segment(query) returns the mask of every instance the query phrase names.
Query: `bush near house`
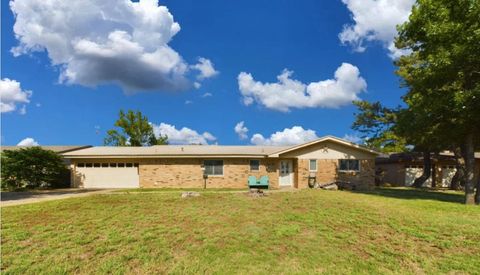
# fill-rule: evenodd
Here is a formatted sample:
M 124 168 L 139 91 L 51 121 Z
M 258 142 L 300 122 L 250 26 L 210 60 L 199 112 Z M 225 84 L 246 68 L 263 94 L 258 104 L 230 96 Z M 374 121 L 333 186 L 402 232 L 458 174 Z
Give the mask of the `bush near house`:
M 68 187 L 69 183 L 69 171 L 60 155 L 52 151 L 43 149 L 40 147 L 30 147 L 17 150 L 7 150 L 1 153 L 1 189 L 15 190 L 23 188 L 36 188 L 40 187 L 53 188 Z

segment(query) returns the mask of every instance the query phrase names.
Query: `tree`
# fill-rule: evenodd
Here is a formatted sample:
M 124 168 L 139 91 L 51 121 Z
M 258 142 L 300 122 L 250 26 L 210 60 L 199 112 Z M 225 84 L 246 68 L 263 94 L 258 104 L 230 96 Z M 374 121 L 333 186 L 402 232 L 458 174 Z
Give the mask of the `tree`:
M 1 173 L 1 181 L 2 189 L 10 189 L 44 187 L 67 187 L 69 184 L 69 172 L 61 156 L 54 152 L 49 150 L 45 150 L 40 147 L 30 147 L 17 150 L 7 150 L 2 152 L 1 159 L 2 166 Z
M 405 95 L 405 100 L 411 113 L 422 121 L 423 130 L 420 134 L 429 133 L 424 140 L 427 145 L 430 138 L 436 135 L 444 142 L 455 144 L 462 143 L 465 149 L 465 200 L 466 204 L 480 203 L 480 182 L 478 183 L 476 196 L 474 196 L 474 149 L 478 147 L 480 128 L 480 54 L 480 19 L 480 0 L 418 0 L 414 6 L 408 21 L 398 27 L 399 34 L 395 44 L 397 48 L 411 52 L 395 62 L 398 67 L 397 74 L 403 79 L 403 85 L 409 88 L 409 92 Z
M 142 146 L 163 145 L 168 144 L 168 137 L 160 135 L 157 138 L 154 133 L 152 125 L 149 122 L 147 117 L 142 115 L 140 111 L 133 112 L 135 111 L 129 110 L 126 114 L 122 109 L 119 114 L 119 118 L 114 125 L 119 129 L 112 129 L 107 132 L 107 136 L 104 140 L 104 145 L 119 146 Z
M 394 127 L 397 121 L 397 115 L 400 109 L 399 107 L 393 109 L 382 106 L 380 102 L 371 103 L 366 101 L 354 101 L 353 103 L 357 106 L 359 112 L 355 114 L 356 118 L 352 126 L 353 129 L 363 134 L 362 138 L 366 140 L 365 145 L 372 149 L 386 153 L 407 151 L 406 143 L 404 138 L 396 134 Z

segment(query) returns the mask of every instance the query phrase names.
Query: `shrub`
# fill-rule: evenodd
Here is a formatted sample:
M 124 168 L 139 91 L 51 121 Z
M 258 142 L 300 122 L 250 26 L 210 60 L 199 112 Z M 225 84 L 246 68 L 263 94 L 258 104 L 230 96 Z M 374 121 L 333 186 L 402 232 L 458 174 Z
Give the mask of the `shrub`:
M 40 147 L 29 147 L 16 150 L 7 150 L 1 153 L 1 185 L 2 189 L 10 189 L 28 188 L 47 187 L 52 188 L 65 187 L 69 185 L 69 171 L 60 155 L 52 151 L 43 149 Z

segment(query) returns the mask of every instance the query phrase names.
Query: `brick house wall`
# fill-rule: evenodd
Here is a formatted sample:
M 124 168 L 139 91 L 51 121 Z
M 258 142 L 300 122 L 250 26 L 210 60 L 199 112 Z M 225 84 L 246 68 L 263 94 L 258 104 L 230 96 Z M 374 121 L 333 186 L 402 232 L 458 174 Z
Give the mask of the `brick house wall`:
M 175 159 L 145 159 L 140 162 L 139 172 L 140 176 L 140 187 L 145 188 L 203 188 L 205 183 L 203 177 L 203 159 L 195 159 L 191 158 L 185 159 L 181 158 Z M 268 160 L 264 159 L 260 159 L 260 166 L 259 171 L 250 171 L 250 159 L 237 158 L 224 159 L 223 176 L 210 175 L 206 182 L 206 188 L 247 188 L 248 176 L 252 175 L 257 177 L 257 179 L 264 175 L 269 176 L 270 188 L 278 188 L 278 161 L 274 159 Z
M 298 165 L 297 188 L 308 188 L 308 178 L 310 174 L 314 175 L 316 178 L 316 182 L 321 183 L 329 183 L 339 181 L 348 182 L 356 184 L 357 188 L 364 189 L 370 189 L 374 187 L 375 183 L 375 159 L 366 159 L 360 160 L 360 172 L 338 172 L 338 159 L 317 159 L 317 172 L 309 172 L 309 159 L 298 159 Z

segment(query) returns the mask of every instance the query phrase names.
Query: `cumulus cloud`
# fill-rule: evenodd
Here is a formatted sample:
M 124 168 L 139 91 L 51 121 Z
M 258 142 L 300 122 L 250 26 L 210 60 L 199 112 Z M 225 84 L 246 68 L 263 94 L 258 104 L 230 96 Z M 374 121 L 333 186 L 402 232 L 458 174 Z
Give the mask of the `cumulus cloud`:
M 300 126 L 294 126 L 291 128 L 286 128 L 282 131 L 278 131 L 270 135 L 270 137 L 266 138 L 262 135 L 258 133 L 253 135 L 251 139 L 251 143 L 257 145 L 263 145 L 284 146 L 295 145 L 307 142 L 314 140 L 318 138 L 315 131 L 308 129 L 304 129 Z
M 389 57 L 396 59 L 407 52 L 397 49 L 394 45 L 394 37 L 397 35 L 396 26 L 403 23 L 408 20 L 413 5 L 416 0 L 342 0 L 352 14 L 353 24 L 345 25 L 339 36 L 340 41 L 344 44 L 352 46 L 355 51 L 360 52 L 365 51 L 367 42 L 376 41 L 380 42 L 389 52 Z
M 255 80 L 251 74 L 242 71 L 238 76 L 238 83 L 240 91 L 243 97 L 243 104 L 250 105 L 256 102 L 270 109 L 286 112 L 293 108 L 313 108 L 317 107 L 326 108 L 337 108 L 341 106 L 349 104 L 354 100 L 359 100 L 358 94 L 366 90 L 367 86 L 366 81 L 360 76 L 360 72 L 358 68 L 348 63 L 344 63 L 335 71 L 334 78 L 306 84 L 291 78 L 293 72 L 286 69 L 277 77 L 278 81 L 274 83 L 264 83 Z
M 167 45 L 180 30 L 180 26 L 165 6 L 159 6 L 157 0 L 142 0 L 135 2 L 128 0 L 106 0 L 102 1 L 90 0 L 75 1 L 53 0 L 49 1 L 39 0 L 12 0 L 9 5 L 15 16 L 14 33 L 20 44 L 10 51 L 16 56 L 42 51 L 46 51 L 52 64 L 58 67 L 60 71 L 59 81 L 63 83 L 90 86 L 112 83 L 119 85 L 127 92 L 153 90 L 176 91 L 188 88 L 191 84 L 185 75 L 190 67 L 177 52 Z
M 164 123 L 160 123 L 159 125 L 152 124 L 153 129 L 156 136 L 162 135 L 163 136 L 168 136 L 168 140 L 170 144 L 207 144 L 216 140 L 215 136 L 208 132 L 205 132 L 201 134 L 196 131 L 189 128 L 185 127 L 178 129 L 173 125 L 168 124 Z
M 0 80 L 0 109 L 1 113 L 5 113 L 15 111 L 17 108 L 17 104 L 21 104 L 23 103 L 25 104 L 30 102 L 29 98 L 31 97 L 33 91 L 27 90 L 22 90 L 20 82 L 9 78 L 5 78 Z M 19 110 L 21 114 L 26 114 L 26 106 L 24 105 Z
M 198 63 L 194 65 L 191 65 L 191 69 L 192 68 L 199 71 L 199 73 L 197 77 L 200 81 L 204 79 L 209 78 L 216 76 L 219 72 L 215 70 L 212 62 L 208 59 L 201 57 L 199 58 L 198 59 Z
M 32 138 L 30 137 L 28 137 L 20 141 L 17 145 L 18 146 L 37 146 L 40 144 Z
M 248 138 L 248 128 L 244 125 L 244 121 L 241 121 L 237 123 L 234 128 L 235 133 L 238 135 L 239 139 L 244 140 Z

